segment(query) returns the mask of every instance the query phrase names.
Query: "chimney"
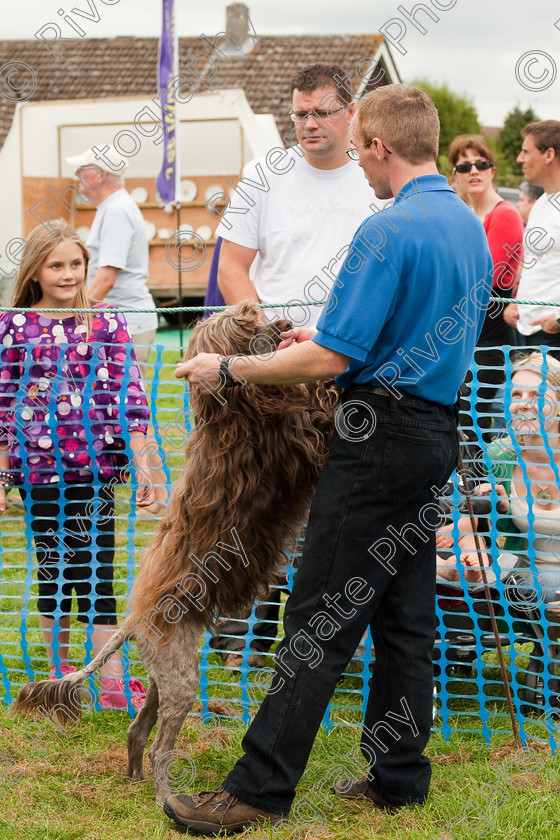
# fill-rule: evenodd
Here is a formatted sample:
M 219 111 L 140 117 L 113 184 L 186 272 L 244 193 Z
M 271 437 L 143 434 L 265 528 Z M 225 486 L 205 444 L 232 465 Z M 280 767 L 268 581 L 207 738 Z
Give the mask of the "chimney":
M 254 44 L 259 42 L 250 33 L 250 25 L 249 8 L 243 3 L 232 3 L 226 7 L 226 36 L 228 42 L 225 51 L 229 54 L 245 55 L 252 51 Z M 236 50 L 232 50 L 230 45 L 232 40 L 238 45 Z

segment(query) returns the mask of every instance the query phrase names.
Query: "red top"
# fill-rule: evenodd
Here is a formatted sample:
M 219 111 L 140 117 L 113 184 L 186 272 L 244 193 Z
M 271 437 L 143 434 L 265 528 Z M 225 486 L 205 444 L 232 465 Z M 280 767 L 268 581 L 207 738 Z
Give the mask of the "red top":
M 503 200 L 486 216 L 483 224 L 486 233 L 494 267 L 493 289 L 497 290 L 499 296 L 511 297 L 511 291 L 518 277 L 518 271 L 523 255 L 523 225 L 521 217 L 517 209 L 509 201 Z M 500 290 L 507 293 L 500 295 Z
M 493 276 L 492 295 L 496 297 L 511 298 L 517 286 L 520 266 L 523 259 L 523 223 L 518 210 L 509 202 L 503 199 L 486 217 L 483 224 L 487 237 L 493 263 Z M 477 346 L 499 346 L 505 344 L 515 344 L 514 331 L 503 319 L 503 305 L 490 303 Z

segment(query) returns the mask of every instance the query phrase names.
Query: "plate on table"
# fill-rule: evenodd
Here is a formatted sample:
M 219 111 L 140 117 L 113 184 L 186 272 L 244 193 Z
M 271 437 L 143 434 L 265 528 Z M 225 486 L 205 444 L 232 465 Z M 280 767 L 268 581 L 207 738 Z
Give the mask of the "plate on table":
M 155 223 L 150 221 L 144 220 L 144 224 L 146 237 L 149 243 L 155 237 L 157 229 Z
M 221 185 L 217 184 L 212 184 L 206 188 L 205 193 L 205 197 L 206 201 L 210 201 L 214 196 L 217 196 L 216 201 L 223 199 L 223 189 Z
M 143 187 L 137 187 L 132 190 L 130 194 L 134 201 L 138 204 L 142 204 L 148 200 L 148 191 Z
M 207 225 L 202 225 L 196 229 L 196 233 L 199 237 L 205 241 L 211 240 L 213 233 L 212 228 Z
M 181 241 L 189 241 L 192 237 L 194 233 L 194 227 L 190 224 L 186 223 L 181 225 L 179 229 L 180 237 Z
M 195 182 L 191 180 L 186 179 L 181 181 L 180 188 L 180 198 L 182 202 L 190 203 L 194 200 L 197 194 L 197 186 Z
M 90 232 L 90 227 L 85 225 L 77 228 L 76 232 L 82 241 L 82 242 L 86 243 Z

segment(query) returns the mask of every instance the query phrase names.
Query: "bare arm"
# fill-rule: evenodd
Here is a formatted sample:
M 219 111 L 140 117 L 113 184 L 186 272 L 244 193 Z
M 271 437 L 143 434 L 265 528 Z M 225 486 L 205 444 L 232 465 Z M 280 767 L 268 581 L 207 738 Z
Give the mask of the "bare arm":
M 218 285 L 227 305 L 233 305 L 245 300 L 260 302 L 253 284 L 249 278 L 249 270 L 257 253 L 257 249 L 252 249 L 223 240 L 220 252 L 218 272 Z
M 100 301 L 104 299 L 107 294 L 114 285 L 118 272 L 117 268 L 110 266 L 104 266 L 99 268 L 95 277 L 87 290 L 88 296 L 92 299 Z
M 555 312 L 530 322 L 531 325 L 538 325 L 540 329 L 549 334 L 555 334 L 560 332 L 560 326 L 557 321 L 557 316 L 560 315 L 560 312 Z
M 232 377 L 241 381 L 262 384 L 282 384 L 289 385 L 330 378 L 343 373 L 348 366 L 349 358 L 337 352 L 324 347 L 310 340 L 307 340 L 277 351 L 272 358 L 262 359 L 257 356 L 237 356 L 231 359 L 229 369 Z M 176 378 L 186 377 L 190 383 L 202 382 L 208 385 L 218 385 L 219 381 L 218 371 L 221 357 L 215 354 L 201 353 L 191 360 L 178 364 L 175 373 Z
M 506 323 L 511 326 L 515 328 L 517 324 L 519 316 L 517 304 L 511 303 L 504 308 L 503 314 L 503 318 Z
M 130 432 L 130 444 L 133 454 L 133 460 L 137 473 L 138 488 L 136 494 L 136 503 L 140 506 L 146 506 L 155 501 L 155 490 L 151 475 L 149 453 L 146 446 L 146 434 L 137 431 L 135 432 Z
M 8 448 L 4 445 L 0 445 L 0 470 L 5 471 L 9 471 L 11 467 L 11 459 Z M 4 512 L 9 506 L 6 500 L 6 486 L 0 486 L 0 513 Z

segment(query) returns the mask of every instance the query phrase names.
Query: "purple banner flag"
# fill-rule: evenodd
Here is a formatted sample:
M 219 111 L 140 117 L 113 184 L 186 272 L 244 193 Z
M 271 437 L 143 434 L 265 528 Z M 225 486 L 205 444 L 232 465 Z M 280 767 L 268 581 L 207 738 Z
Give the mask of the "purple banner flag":
M 164 130 L 163 163 L 161 171 L 156 180 L 157 188 L 163 202 L 167 204 L 175 201 L 177 194 L 177 185 L 180 178 L 179 153 L 179 125 L 173 80 L 178 74 L 178 44 L 175 15 L 174 0 L 163 0 L 163 11 L 162 32 L 159 44 L 158 77 L 158 95 L 161 103 L 162 113 L 162 122 Z

